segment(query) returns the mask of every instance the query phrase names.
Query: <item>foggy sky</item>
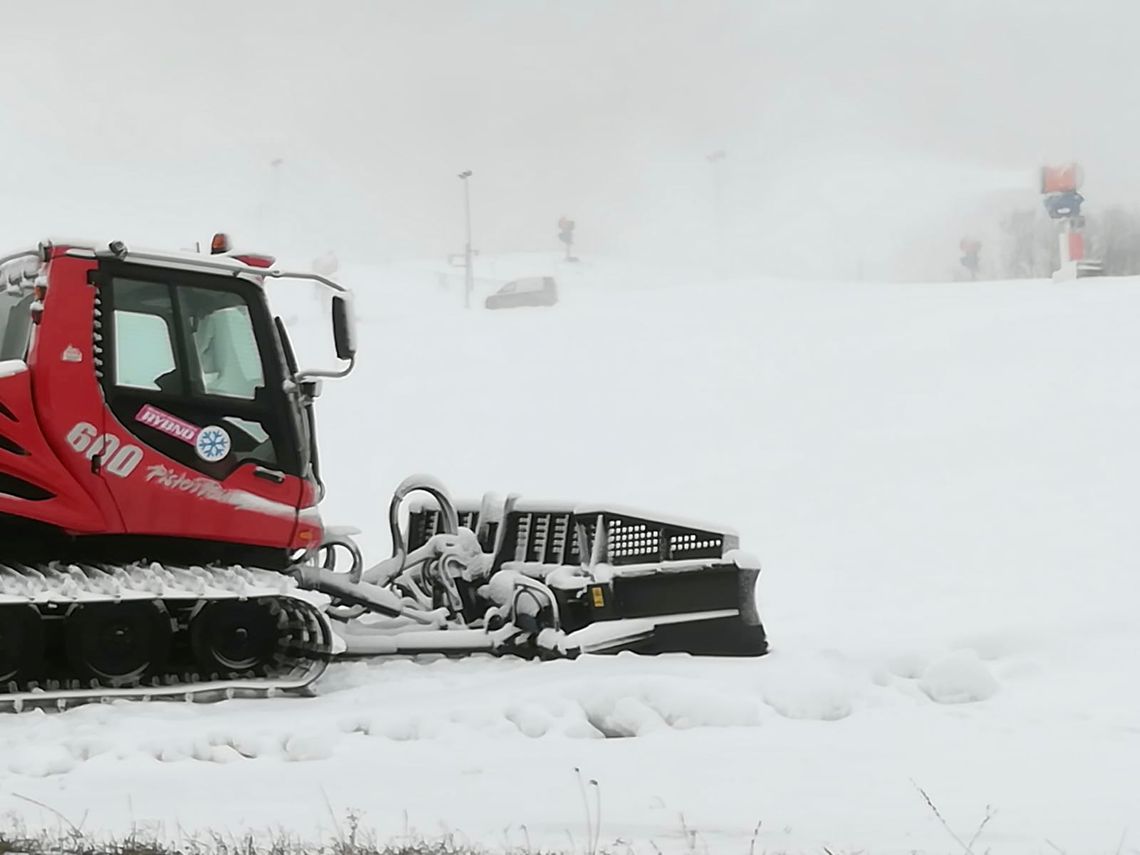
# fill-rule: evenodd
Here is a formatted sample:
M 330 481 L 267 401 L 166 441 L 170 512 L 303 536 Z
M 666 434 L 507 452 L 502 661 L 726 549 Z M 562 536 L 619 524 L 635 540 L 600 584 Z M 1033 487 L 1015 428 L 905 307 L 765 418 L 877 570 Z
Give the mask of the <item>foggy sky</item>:
M 917 271 L 914 247 L 948 246 L 936 269 L 952 263 L 959 233 L 977 223 L 989 197 L 1034 201 L 1034 170 L 1043 162 L 1079 158 L 1087 170 L 1089 207 L 1138 197 L 1137 158 L 1140 5 L 1130 0 L 752 0 L 562 0 L 215 2 L 7 0 L 0 38 L 0 222 L 7 247 L 58 234 L 123 237 L 138 243 L 184 247 L 222 227 L 272 252 L 307 257 L 332 248 L 346 258 L 394 259 L 459 251 L 463 240 L 461 169 L 470 169 L 476 246 L 487 252 L 557 248 L 554 223 L 564 213 L 578 220 L 581 253 L 654 256 L 700 263 L 719 254 L 775 271 L 842 276 L 861 263 L 884 276 Z M 723 148 L 728 157 L 715 167 L 704 156 Z

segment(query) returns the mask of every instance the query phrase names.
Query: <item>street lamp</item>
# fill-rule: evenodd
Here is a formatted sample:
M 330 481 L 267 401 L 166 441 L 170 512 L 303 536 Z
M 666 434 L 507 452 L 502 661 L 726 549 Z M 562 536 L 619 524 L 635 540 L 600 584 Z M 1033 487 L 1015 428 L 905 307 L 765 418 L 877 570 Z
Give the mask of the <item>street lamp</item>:
M 473 278 L 471 228 L 471 215 L 470 206 L 469 179 L 472 174 L 472 170 L 465 170 L 458 174 L 464 185 L 466 241 L 464 258 L 465 272 L 465 308 L 470 308 L 470 300 L 473 289 Z

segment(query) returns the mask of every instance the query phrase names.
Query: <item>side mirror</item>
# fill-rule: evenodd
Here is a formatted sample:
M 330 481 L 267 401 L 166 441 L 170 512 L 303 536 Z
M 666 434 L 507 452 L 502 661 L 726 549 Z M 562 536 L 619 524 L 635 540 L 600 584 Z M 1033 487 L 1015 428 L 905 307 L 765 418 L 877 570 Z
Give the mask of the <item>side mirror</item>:
M 354 321 L 350 299 L 347 295 L 335 294 L 332 299 L 332 312 L 333 332 L 336 352 L 338 359 L 348 361 L 354 358 L 356 350 L 356 338 Z

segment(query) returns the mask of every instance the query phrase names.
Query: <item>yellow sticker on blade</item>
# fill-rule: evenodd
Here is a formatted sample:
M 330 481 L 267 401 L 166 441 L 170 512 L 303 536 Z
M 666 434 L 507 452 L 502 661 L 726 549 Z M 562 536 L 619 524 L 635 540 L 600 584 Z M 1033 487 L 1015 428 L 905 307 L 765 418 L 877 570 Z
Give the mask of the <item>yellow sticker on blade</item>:
M 592 592 L 593 606 L 596 608 L 601 608 L 605 607 L 604 590 L 601 586 L 592 587 Z

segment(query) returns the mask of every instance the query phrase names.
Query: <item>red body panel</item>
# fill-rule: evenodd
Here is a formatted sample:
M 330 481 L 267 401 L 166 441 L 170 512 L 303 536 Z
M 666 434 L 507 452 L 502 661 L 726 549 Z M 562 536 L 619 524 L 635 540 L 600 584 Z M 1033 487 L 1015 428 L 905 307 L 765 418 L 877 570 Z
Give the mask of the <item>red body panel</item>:
M 323 537 L 323 526 L 317 508 L 319 497 L 317 487 L 313 482 L 306 480 L 301 482 L 301 496 L 299 504 L 301 511 L 298 517 L 296 529 L 293 536 L 291 548 L 296 549 L 307 549 L 320 544 Z
M 125 530 L 131 534 L 184 537 L 283 548 L 290 547 L 296 525 L 301 479 L 287 476 L 281 485 L 257 478 L 253 474 L 255 464 L 244 464 L 221 482 L 190 469 L 143 444 L 106 409 L 103 432 L 119 441 L 119 447 L 132 446 L 141 450 L 140 462 L 125 476 L 119 476 L 104 465 L 101 475 L 120 512 Z
M 44 438 L 71 475 L 72 482 L 92 498 L 107 526 L 103 533 L 122 533 L 124 529 L 113 500 L 102 478 L 92 471 L 90 459 L 76 453 L 66 440 L 70 432 L 78 424 L 101 425 L 105 408 L 103 394 L 96 377 L 93 356 L 93 320 L 95 288 L 87 282 L 87 273 L 95 268 L 95 261 L 63 257 L 50 262 L 48 287 L 41 321 L 35 326 L 28 358 L 36 417 Z M 66 485 L 52 485 L 55 492 Z
M 35 519 L 73 532 L 96 533 L 119 531 L 117 514 L 107 518 L 91 495 L 80 486 L 46 441 L 36 417 L 32 397 L 32 375 L 28 370 L 14 375 L 0 378 L 0 404 L 13 415 L 11 419 L 0 410 L 0 436 L 9 440 L 26 453 L 20 454 L 0 448 L 0 472 L 12 475 L 35 486 L 55 494 L 54 498 L 38 501 L 30 501 L 0 493 L 0 513 Z
M 255 476 L 255 463 L 244 463 L 222 482 L 192 470 L 146 445 L 129 425 L 122 424 L 107 406 L 96 370 L 93 341 L 96 288 L 87 279 L 97 263 L 91 259 L 68 257 L 64 247 L 55 247 L 48 271 L 48 286 L 41 320 L 35 327 L 27 360 L 28 371 L 0 379 L 0 400 L 15 417 L 14 423 L 0 411 L 0 433 L 29 453 L 21 456 L 0 449 L 0 470 L 54 493 L 54 499 L 36 502 L 0 495 L 0 512 L 35 519 L 77 534 L 119 534 L 199 539 L 280 549 L 308 548 L 318 544 L 322 533 L 312 483 L 290 474 L 280 483 Z M 302 520 L 297 517 L 300 507 L 307 508 Z M 97 454 L 100 466 L 91 465 Z

